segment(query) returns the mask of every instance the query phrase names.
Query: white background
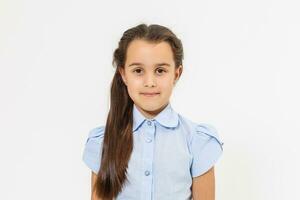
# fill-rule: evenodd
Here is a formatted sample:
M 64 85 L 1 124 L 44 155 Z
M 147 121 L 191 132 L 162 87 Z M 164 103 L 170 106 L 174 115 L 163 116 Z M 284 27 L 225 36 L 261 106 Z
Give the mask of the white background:
M 99 1 L 53 0 L 49 1 L 33 0 L 1 0 L 0 7 L 0 156 L 0 199 L 7 200 L 18 199 L 43 200 L 64 199 L 82 200 L 90 198 L 90 171 L 82 161 L 83 148 L 89 130 L 105 122 L 109 103 L 109 89 L 114 69 L 111 64 L 113 51 L 117 46 L 118 41 L 125 30 L 142 22 L 149 24 L 156 23 L 169 27 L 182 40 L 184 47 L 184 71 L 174 91 L 171 101 L 175 110 L 195 121 L 209 123 L 215 126 L 224 144 L 223 155 L 216 165 L 216 200 L 283 200 L 300 199 L 299 189 L 300 167 L 299 155 L 300 151 L 299 138 L 300 130 L 299 115 L 300 111 L 299 104 L 300 100 L 299 89 L 300 22 L 299 6 L 296 1 L 260 0 L 243 1 L 239 0 L 171 1 Z

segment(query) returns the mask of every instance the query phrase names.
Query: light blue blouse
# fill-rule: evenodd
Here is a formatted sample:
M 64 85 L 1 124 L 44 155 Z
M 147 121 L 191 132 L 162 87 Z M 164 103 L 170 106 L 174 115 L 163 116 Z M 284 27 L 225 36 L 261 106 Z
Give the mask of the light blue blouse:
M 133 131 L 134 145 L 132 154 L 128 164 L 127 175 L 128 179 L 123 190 L 117 196 L 116 200 L 177 200 L 185 200 L 192 199 L 191 184 L 192 186 L 192 178 L 203 174 L 213 166 L 221 155 L 223 151 L 223 143 L 219 138 L 217 131 L 212 125 L 201 123 L 195 123 L 179 114 L 174 111 L 169 103 L 154 119 L 148 119 L 143 116 L 134 103 L 133 112 Z M 100 168 L 101 151 L 105 127 L 99 126 L 90 130 L 86 141 L 82 159 L 87 166 L 96 174 Z

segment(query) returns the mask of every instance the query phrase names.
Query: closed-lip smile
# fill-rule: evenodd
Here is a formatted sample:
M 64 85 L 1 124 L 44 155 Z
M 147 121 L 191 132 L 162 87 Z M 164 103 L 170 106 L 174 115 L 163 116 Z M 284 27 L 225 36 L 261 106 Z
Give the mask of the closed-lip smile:
M 150 93 L 140 93 L 146 96 L 154 96 L 160 93 L 157 92 L 154 92 Z

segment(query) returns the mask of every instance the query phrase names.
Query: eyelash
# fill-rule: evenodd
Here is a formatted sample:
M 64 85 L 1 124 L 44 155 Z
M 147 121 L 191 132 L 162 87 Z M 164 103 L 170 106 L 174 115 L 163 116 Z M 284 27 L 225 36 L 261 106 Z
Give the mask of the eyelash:
M 161 68 L 156 69 L 158 70 L 162 70 L 165 74 L 167 71 Z M 137 70 L 141 70 L 143 69 L 138 69 L 140 68 L 133 70 L 134 74 Z M 162 74 L 164 73 L 160 73 L 158 74 Z M 138 72 L 138 74 L 139 74 L 139 73 Z
M 162 70 L 165 74 L 167 71 L 161 68 L 156 69 L 158 70 Z M 135 72 L 138 70 L 143 70 L 139 68 L 132 71 Z M 160 73 L 158 74 L 163 74 L 161 73 Z M 138 74 L 139 74 L 139 73 L 138 72 Z

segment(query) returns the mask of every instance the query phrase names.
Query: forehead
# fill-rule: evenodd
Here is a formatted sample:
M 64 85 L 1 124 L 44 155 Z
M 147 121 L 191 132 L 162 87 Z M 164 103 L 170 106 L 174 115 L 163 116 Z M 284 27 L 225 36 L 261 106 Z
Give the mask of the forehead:
M 173 54 L 171 46 L 166 42 L 165 41 L 157 43 L 149 42 L 144 40 L 138 39 L 140 40 L 133 40 L 129 45 L 127 49 L 126 58 L 126 63 L 129 64 L 129 62 L 140 62 L 146 64 L 148 64 L 160 62 L 167 62 L 171 64 L 173 64 L 174 60 L 173 59 Z

